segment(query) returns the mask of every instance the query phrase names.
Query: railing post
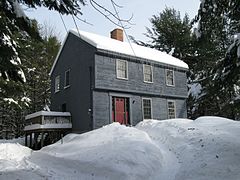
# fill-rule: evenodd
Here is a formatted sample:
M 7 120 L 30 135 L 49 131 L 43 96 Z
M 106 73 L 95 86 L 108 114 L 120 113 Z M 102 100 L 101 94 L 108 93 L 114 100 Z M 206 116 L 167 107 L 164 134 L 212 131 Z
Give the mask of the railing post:
M 30 134 L 30 148 L 32 148 L 32 131 Z
M 43 146 L 43 134 L 45 133 L 41 132 L 41 149 Z
M 26 131 L 25 133 L 25 146 L 29 147 L 28 146 L 27 139 L 27 135 L 28 135 Z
M 34 133 L 34 145 L 35 151 L 37 148 L 37 139 L 39 134 L 38 133 Z

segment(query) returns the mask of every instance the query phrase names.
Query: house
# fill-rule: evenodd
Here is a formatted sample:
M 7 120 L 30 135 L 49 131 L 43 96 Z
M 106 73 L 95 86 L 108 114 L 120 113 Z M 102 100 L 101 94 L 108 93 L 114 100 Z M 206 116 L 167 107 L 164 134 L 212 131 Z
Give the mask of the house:
M 150 48 L 141 46 L 131 43 L 123 42 L 123 30 L 116 29 L 111 32 L 111 38 L 98 35 L 87 32 L 72 30 L 69 32 L 53 65 L 50 73 L 51 79 L 51 110 L 55 111 L 70 112 L 72 121 L 72 132 L 80 133 L 92 130 L 103 126 L 113 122 L 118 122 L 122 124 L 135 125 L 140 121 L 147 119 L 157 119 L 161 120 L 171 118 L 186 118 L 186 100 L 187 96 L 186 75 L 186 71 L 188 71 L 188 65 L 182 61 L 167 54 Z

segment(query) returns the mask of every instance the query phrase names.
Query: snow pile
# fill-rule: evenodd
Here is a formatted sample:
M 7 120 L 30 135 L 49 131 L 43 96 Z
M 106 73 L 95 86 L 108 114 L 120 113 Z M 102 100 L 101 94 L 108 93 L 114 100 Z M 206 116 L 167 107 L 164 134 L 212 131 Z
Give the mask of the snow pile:
M 24 145 L 25 143 L 25 138 L 23 137 L 18 137 L 20 138 L 10 139 L 8 140 L 4 139 L 0 139 L 0 143 L 15 143 L 16 144 L 17 143 L 21 145 Z
M 17 144 L 12 145 L 8 144 L 0 144 L 0 157 L 1 161 L 8 162 L 0 165 L 0 179 L 82 179 L 86 180 L 91 179 L 131 179 L 144 180 L 146 179 L 157 180 L 161 179 L 166 180 L 223 180 L 235 180 L 240 178 L 240 142 L 238 138 L 240 137 L 240 123 L 232 120 L 216 117 L 202 117 L 194 121 L 186 119 L 176 119 L 160 121 L 154 120 L 143 121 L 135 127 L 126 127 L 116 123 L 104 127 L 84 134 L 70 134 L 64 137 L 63 140 L 34 152 L 29 156 L 32 151 Z
M 17 169 L 21 169 L 21 164 L 24 158 L 25 158 L 31 155 L 32 150 L 17 143 L 1 143 L 0 146 L 0 172 L 9 172 L 13 171 Z M 1 180 L 1 175 L 0 178 Z M 24 166 L 23 168 L 25 168 Z
M 66 136 L 63 140 L 63 145 L 60 141 L 57 143 L 44 148 L 38 153 L 33 154 L 31 161 L 39 165 L 40 163 L 42 175 L 50 171 L 55 173 L 54 178 L 58 179 L 61 178 L 66 179 L 71 178 L 81 177 L 81 179 L 134 179 L 138 180 L 141 179 L 148 179 L 148 177 L 152 177 L 152 179 L 157 179 L 161 167 L 162 157 L 161 152 L 158 147 L 154 144 L 146 133 L 133 128 L 122 126 L 117 123 L 113 123 L 113 124 L 91 132 L 80 135 L 72 134 Z M 58 162 L 64 159 L 64 163 L 60 163 Z
M 200 180 L 206 179 L 213 180 L 235 180 L 240 178 L 240 150 L 239 152 L 240 144 L 239 138 L 240 134 L 240 123 L 238 122 L 223 118 L 215 117 L 204 117 L 196 119 L 195 121 L 182 119 L 159 121 L 145 121 L 137 125 L 137 128 L 146 132 L 147 132 L 154 142 L 166 148 L 168 155 L 165 160 L 166 162 L 173 157 L 177 157 L 177 161 L 171 166 L 175 166 L 175 170 L 170 166 L 172 169 L 172 174 L 175 174 L 175 177 L 169 179 L 182 180 L 191 180 L 189 179 Z
M 23 158 L 28 156 L 31 155 L 32 150 L 17 143 L 1 143 L 0 146 L 0 159 L 2 160 L 6 160 L 21 161 Z

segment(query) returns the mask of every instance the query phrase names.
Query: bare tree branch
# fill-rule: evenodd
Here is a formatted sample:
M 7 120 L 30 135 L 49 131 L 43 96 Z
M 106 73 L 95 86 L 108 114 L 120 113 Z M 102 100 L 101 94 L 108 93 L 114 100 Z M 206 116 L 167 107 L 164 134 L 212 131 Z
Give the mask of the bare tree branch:
M 75 16 L 79 21 L 83 21 L 82 22 L 87 24 L 93 26 L 93 24 L 89 22 L 85 19 L 81 19 L 80 17 L 76 16 Z
M 103 6 L 94 0 L 90 0 L 90 3 L 93 8 L 101 14 L 107 19 L 111 22 L 117 26 L 119 26 L 126 29 L 129 29 L 130 27 L 126 25 L 123 25 L 123 23 L 133 25 L 130 21 L 132 20 L 133 16 L 133 15 L 128 19 L 121 19 L 119 15 L 118 8 L 122 8 L 123 7 L 117 4 L 112 0 L 111 1 L 112 5 L 114 8 L 115 13 L 108 9 Z

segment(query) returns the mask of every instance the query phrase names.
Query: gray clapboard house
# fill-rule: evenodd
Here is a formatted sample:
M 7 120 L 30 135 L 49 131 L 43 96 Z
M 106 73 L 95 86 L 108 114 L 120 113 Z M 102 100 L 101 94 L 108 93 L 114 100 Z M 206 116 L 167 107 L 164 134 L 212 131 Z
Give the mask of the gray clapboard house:
M 70 112 L 72 121 L 72 131 L 81 133 L 95 129 L 114 122 L 120 122 L 121 124 L 134 125 L 145 119 L 157 119 L 161 120 L 171 118 L 186 118 L 186 99 L 187 97 L 186 72 L 189 66 L 182 61 L 162 52 L 149 48 L 123 42 L 123 31 L 120 29 L 116 29 L 111 32 L 111 38 L 101 36 L 87 32 L 71 30 L 68 34 L 56 59 L 53 65 L 50 73 L 51 79 L 51 111 Z

